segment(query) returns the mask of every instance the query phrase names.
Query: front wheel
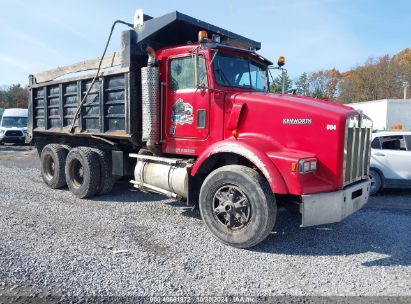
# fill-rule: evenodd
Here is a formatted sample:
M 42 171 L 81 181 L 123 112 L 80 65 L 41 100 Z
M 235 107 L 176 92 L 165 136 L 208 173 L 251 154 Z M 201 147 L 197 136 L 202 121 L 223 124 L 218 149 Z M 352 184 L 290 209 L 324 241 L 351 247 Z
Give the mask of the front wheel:
M 205 180 L 201 188 L 200 193 L 199 207 L 201 215 L 207 227 L 222 243 L 239 248 L 248 248 L 256 245 L 265 239 L 273 229 L 276 219 L 277 210 L 275 198 L 267 182 L 261 174 L 250 168 L 237 165 L 228 165 L 220 168 L 212 172 Z

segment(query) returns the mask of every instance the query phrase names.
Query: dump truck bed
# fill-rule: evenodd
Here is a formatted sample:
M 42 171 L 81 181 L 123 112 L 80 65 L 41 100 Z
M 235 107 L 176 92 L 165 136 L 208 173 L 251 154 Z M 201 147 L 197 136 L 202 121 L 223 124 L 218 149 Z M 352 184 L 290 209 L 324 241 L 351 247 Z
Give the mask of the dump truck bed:
M 68 78 L 68 74 L 97 69 L 100 58 L 89 60 L 43 72 L 30 76 L 30 88 L 28 135 L 28 142 L 37 136 L 73 136 L 96 137 L 117 140 L 124 140 L 138 146 L 141 142 L 141 102 L 140 75 L 139 70 L 146 61 L 146 56 L 132 53 L 136 38 L 135 31 L 123 31 L 121 38 L 121 48 L 119 52 L 105 56 L 102 62 L 102 71 L 94 83 L 79 112 L 79 116 L 74 122 L 74 117 L 81 103 L 93 80 L 95 73 Z
M 136 117 L 134 107 L 135 99 L 130 98 L 130 91 L 135 85 L 128 69 L 122 69 L 119 71 L 105 73 L 96 80 L 87 97 L 85 103 L 81 109 L 79 118 L 75 122 L 74 134 L 80 134 L 99 135 L 129 138 L 136 130 L 134 117 Z M 81 78 L 75 79 L 69 79 L 60 81 L 56 81 L 31 87 L 32 111 L 31 115 L 32 121 L 32 129 L 34 133 L 70 133 L 75 114 L 85 94 L 92 82 L 92 77 Z

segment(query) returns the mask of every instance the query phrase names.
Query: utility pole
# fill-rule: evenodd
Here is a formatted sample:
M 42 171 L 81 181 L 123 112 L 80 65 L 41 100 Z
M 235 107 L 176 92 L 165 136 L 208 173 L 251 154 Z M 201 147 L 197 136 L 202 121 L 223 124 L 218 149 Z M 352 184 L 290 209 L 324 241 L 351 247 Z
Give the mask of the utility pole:
M 403 81 L 403 92 L 404 100 L 407 99 L 407 89 L 409 86 L 409 85 L 408 81 Z

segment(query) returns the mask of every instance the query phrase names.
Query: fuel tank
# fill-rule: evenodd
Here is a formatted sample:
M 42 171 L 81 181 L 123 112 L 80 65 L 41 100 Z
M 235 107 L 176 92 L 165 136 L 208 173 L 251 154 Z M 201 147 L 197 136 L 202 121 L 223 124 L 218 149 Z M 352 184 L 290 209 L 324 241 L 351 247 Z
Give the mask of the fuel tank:
M 145 160 L 138 160 L 135 169 L 134 173 L 137 184 L 144 188 L 144 187 L 171 196 L 175 194 L 182 198 L 187 198 L 188 188 L 188 175 L 187 168 L 176 166 L 172 164 L 150 162 Z M 155 188 L 150 188 L 151 185 Z

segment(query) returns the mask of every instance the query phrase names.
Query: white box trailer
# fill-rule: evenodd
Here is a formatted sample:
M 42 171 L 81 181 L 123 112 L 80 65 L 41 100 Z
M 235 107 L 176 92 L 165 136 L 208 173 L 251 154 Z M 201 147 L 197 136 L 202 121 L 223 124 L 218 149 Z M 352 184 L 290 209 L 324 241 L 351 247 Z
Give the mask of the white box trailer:
M 400 125 L 403 130 L 411 130 L 411 99 L 384 99 L 380 100 L 377 100 L 357 103 L 347 104 L 357 110 L 362 110 L 364 114 L 371 118 L 373 121 L 373 130 L 389 130 L 398 129 Z

